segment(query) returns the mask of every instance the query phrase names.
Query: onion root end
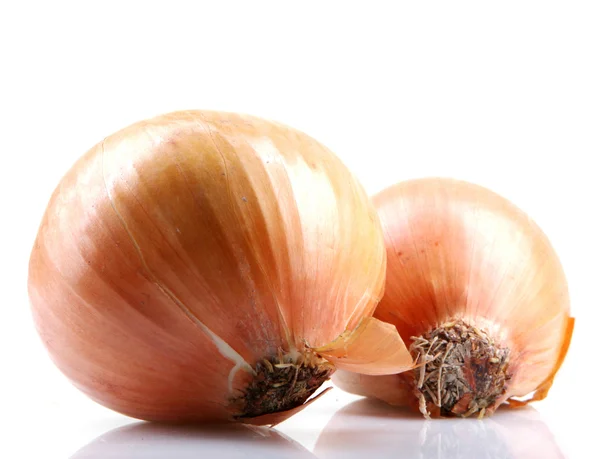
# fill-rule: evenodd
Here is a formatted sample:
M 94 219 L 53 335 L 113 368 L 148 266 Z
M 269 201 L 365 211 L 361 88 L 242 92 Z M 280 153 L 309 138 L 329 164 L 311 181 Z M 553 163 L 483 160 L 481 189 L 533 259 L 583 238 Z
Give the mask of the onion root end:
M 255 365 L 253 379 L 241 395 L 232 401 L 238 408 L 238 414 L 235 419 L 244 422 L 248 419 L 266 415 L 290 410 L 304 404 L 323 383 L 328 380 L 335 369 L 333 365 L 316 355 L 311 350 L 301 353 L 295 352 L 284 355 L 281 351 L 277 356 L 263 359 Z
M 414 391 L 418 401 L 419 409 L 426 418 L 435 417 L 467 417 L 477 414 L 480 418 L 493 413 L 506 392 L 507 384 L 511 377 L 508 371 L 509 363 L 509 349 L 500 346 L 485 332 L 461 320 L 457 320 L 445 324 L 419 337 L 413 337 L 410 351 L 414 357 L 417 365 L 413 371 L 414 383 Z

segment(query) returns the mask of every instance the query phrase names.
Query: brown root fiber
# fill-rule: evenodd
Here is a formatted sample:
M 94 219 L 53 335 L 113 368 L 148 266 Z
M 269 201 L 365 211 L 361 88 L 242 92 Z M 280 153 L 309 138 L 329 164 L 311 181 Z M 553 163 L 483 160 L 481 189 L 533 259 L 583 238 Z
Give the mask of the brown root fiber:
M 498 400 L 506 391 L 506 384 L 510 378 L 508 370 L 509 349 L 499 347 L 487 333 L 459 320 L 447 323 L 419 337 L 414 337 L 410 350 L 415 359 L 417 366 L 413 373 L 415 393 L 418 398 L 420 410 L 426 418 L 433 416 L 453 416 L 468 417 L 476 413 L 481 417 L 494 411 Z
M 232 401 L 240 408 L 236 419 L 250 418 L 292 409 L 303 404 L 333 373 L 334 367 L 326 361 L 309 352 L 296 357 L 280 354 L 276 357 L 271 357 L 258 362 L 254 368 L 255 374 L 251 382 L 240 397 Z

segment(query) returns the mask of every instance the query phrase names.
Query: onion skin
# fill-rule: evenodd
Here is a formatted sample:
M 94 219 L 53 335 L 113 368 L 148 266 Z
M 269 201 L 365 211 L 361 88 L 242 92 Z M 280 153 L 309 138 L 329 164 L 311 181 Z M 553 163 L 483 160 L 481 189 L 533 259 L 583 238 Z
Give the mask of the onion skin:
M 523 212 L 504 198 L 482 187 L 462 181 L 440 178 L 425 178 L 400 183 L 381 192 L 373 198 L 384 229 L 388 262 L 385 293 L 373 316 L 395 325 L 403 339 L 408 343 L 421 336 L 459 321 L 490 338 L 496 350 L 508 351 L 507 367 L 503 369 L 502 392 L 488 405 L 484 403 L 472 413 L 468 408 L 469 399 L 465 398 L 452 413 L 442 413 L 443 409 L 431 397 L 421 402 L 420 411 L 427 415 L 489 415 L 501 404 L 507 401 L 514 406 L 545 398 L 568 350 L 574 322 L 571 316 L 567 283 L 559 260 L 548 239 L 537 225 Z M 413 372 L 389 376 L 374 376 L 339 373 L 333 379 L 341 388 L 357 394 L 379 398 L 392 404 L 417 406 L 419 367 Z M 490 378 L 489 368 L 479 362 L 478 372 L 485 368 L 485 376 Z M 514 399 L 532 394 L 532 398 L 523 402 Z M 462 366 L 469 372 L 468 358 Z
M 370 317 L 383 292 L 386 256 L 381 228 L 373 206 L 355 178 L 331 152 L 307 135 L 282 125 L 249 116 L 217 112 L 187 111 L 172 113 L 134 124 L 108 137 L 85 154 L 63 178 L 51 198 L 41 224 L 30 259 L 28 287 L 35 325 L 54 362 L 73 384 L 97 402 L 119 412 L 145 420 L 186 422 L 242 420 L 244 395 L 262 359 L 299 363 L 309 358 L 330 373 L 334 367 L 310 349 L 326 345 Z M 248 416 L 268 415 L 269 423 L 279 422 L 296 411 L 280 406 L 278 418 L 269 411 Z

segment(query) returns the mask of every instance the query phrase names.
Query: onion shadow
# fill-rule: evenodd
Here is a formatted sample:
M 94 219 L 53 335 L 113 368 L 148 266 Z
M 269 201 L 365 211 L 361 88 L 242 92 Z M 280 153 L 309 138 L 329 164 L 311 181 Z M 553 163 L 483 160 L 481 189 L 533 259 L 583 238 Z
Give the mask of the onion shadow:
M 193 426 L 167 425 L 144 422 L 136 422 L 104 433 L 77 451 L 70 459 L 105 459 L 109 458 L 124 459 L 189 459 L 210 458 L 227 459 L 252 458 L 279 459 L 283 457 L 294 459 L 315 459 L 314 455 L 298 443 L 274 429 L 237 424 L 227 425 Z
M 426 420 L 410 411 L 391 406 L 373 399 L 361 399 L 350 404 L 336 413 L 320 434 L 313 451 L 320 459 L 340 458 L 417 459 L 459 459 L 467 458 L 490 459 L 529 459 L 533 457 L 548 459 L 563 459 L 564 457 L 551 432 L 535 409 L 528 407 L 516 409 L 500 409 L 491 417 L 482 420 L 472 419 L 442 419 Z

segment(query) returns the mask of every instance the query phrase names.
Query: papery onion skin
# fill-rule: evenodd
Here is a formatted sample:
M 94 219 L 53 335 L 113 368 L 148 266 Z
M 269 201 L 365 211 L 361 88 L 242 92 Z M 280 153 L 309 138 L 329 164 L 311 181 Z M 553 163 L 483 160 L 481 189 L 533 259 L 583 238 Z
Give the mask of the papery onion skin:
M 372 376 L 341 373 L 334 375 L 334 382 L 343 389 L 362 395 L 379 398 L 392 404 L 418 406 L 425 416 L 488 415 L 507 400 L 513 406 L 545 398 L 568 349 L 575 320 L 571 317 L 567 282 L 559 259 L 545 234 L 526 214 L 504 198 L 486 188 L 462 181 L 444 178 L 425 178 L 400 183 L 381 192 L 373 198 L 383 225 L 388 259 L 385 293 L 373 316 L 395 325 L 405 342 L 409 343 L 418 366 L 414 371 L 392 376 Z M 446 345 L 432 344 L 433 332 L 444 328 L 472 334 L 466 341 L 471 353 L 457 369 L 468 379 L 465 393 L 459 394 L 457 403 L 443 401 L 454 398 L 444 396 L 444 384 L 437 384 L 453 369 L 446 359 Z M 486 378 L 498 384 L 497 391 L 474 389 Z M 434 364 L 423 366 L 427 349 L 439 354 Z M 473 357 L 483 347 L 496 353 L 496 357 Z M 430 382 L 431 394 L 426 392 L 422 381 L 428 377 Z M 416 337 L 423 337 L 420 361 Z M 523 402 L 516 400 L 533 392 L 533 397 Z M 450 347 L 454 349 L 465 338 L 461 338 Z M 479 399 L 479 407 L 472 399 Z
M 36 327 L 55 364 L 81 390 L 101 404 L 132 417 L 160 421 L 223 421 L 268 415 L 268 423 L 281 422 L 323 382 L 290 381 L 299 369 L 310 375 L 318 369 L 325 380 L 334 367 L 310 349 L 323 346 L 356 327 L 372 313 L 383 291 L 386 256 L 380 224 L 371 203 L 357 180 L 331 152 L 309 136 L 286 126 L 246 115 L 203 111 L 182 111 L 137 123 L 109 136 L 83 156 L 64 177 L 51 198 L 31 253 L 28 288 Z M 268 400 L 267 409 L 256 399 L 250 412 L 245 397 L 258 374 L 276 375 L 290 384 L 289 401 Z M 284 364 L 273 373 L 269 367 Z

